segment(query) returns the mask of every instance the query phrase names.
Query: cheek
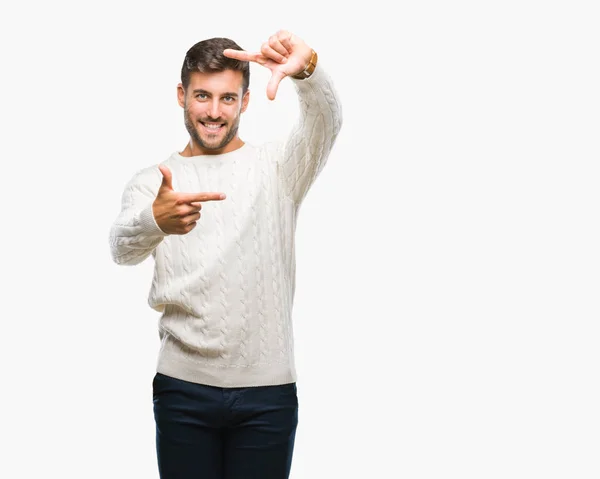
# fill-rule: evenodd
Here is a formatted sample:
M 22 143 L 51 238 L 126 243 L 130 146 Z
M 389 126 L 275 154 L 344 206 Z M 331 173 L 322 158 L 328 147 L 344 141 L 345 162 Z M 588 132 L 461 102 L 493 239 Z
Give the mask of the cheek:
M 197 103 L 193 101 L 187 103 L 187 110 L 190 115 L 196 115 L 199 111 L 199 109 Z
M 232 119 L 233 120 L 237 120 L 240 115 L 241 111 L 238 105 L 229 109 L 227 114 L 228 118 Z

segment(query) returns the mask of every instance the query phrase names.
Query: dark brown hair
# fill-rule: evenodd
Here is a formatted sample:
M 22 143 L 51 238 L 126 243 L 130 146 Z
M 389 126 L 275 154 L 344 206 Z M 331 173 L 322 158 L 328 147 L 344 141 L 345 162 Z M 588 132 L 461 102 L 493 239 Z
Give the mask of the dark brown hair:
M 247 91 L 249 85 L 250 73 L 249 62 L 228 58 L 223 55 L 223 50 L 229 48 L 237 50 L 243 50 L 237 43 L 230 39 L 217 37 L 201 41 L 192 46 L 187 52 L 183 64 L 181 71 L 181 80 L 184 90 L 189 86 L 191 72 L 198 71 L 204 73 L 219 72 L 227 70 L 241 71 L 243 74 L 243 94 Z

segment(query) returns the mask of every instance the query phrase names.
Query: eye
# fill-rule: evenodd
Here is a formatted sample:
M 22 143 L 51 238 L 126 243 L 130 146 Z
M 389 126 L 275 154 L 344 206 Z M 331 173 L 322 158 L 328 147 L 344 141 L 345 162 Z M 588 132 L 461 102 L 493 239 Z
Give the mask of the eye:
M 228 102 L 232 102 L 236 99 L 233 97 L 228 95 L 224 97 L 225 101 Z
M 199 99 L 206 99 L 207 97 L 208 96 L 204 93 L 198 93 L 197 95 L 196 93 L 196 98 Z

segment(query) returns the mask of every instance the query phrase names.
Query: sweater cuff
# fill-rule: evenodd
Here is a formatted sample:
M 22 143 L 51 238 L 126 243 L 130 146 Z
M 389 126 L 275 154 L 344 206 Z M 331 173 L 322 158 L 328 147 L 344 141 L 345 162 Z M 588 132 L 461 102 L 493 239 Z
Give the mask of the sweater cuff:
M 290 76 L 289 77 L 300 90 L 309 89 L 311 85 L 318 83 L 323 83 L 326 78 L 326 74 L 323 69 L 321 65 L 321 60 L 319 60 L 311 76 L 305 79 L 297 79 Z
M 139 219 L 139 225 L 146 235 L 151 236 L 167 236 L 168 234 L 161 230 L 156 221 L 153 214 L 152 203 L 151 203 L 141 211 Z

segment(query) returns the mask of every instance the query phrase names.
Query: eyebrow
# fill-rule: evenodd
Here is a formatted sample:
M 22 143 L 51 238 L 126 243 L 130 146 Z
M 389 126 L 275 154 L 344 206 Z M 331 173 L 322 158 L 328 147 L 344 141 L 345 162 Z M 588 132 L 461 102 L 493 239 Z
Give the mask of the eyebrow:
M 194 91 L 193 89 L 193 94 L 197 94 L 200 93 L 209 95 L 213 95 L 211 93 L 203 89 L 195 89 Z M 226 92 L 221 95 L 222 96 L 227 96 L 238 97 L 238 94 L 234 92 Z

